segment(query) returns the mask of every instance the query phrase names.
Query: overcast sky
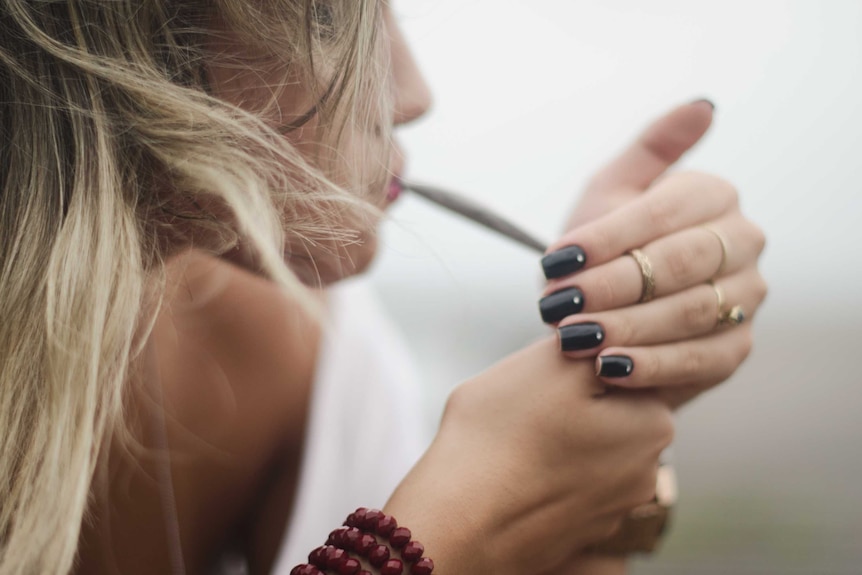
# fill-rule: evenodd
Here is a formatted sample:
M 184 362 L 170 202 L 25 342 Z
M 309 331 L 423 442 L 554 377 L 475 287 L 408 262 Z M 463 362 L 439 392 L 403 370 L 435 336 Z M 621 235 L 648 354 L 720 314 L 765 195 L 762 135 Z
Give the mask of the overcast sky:
M 515 218 L 540 235 L 552 240 L 584 179 L 657 114 L 679 102 L 705 95 L 718 105 L 713 131 L 684 162 L 689 167 L 711 171 L 730 179 L 740 188 L 746 213 L 766 229 L 770 244 L 762 266 L 772 285 L 770 307 L 810 313 L 812 297 L 821 305 L 852 306 L 862 322 L 862 307 L 856 304 L 862 281 L 862 105 L 862 3 L 855 0 L 727 0 L 720 2 L 673 0 L 395 0 L 394 7 L 435 95 L 435 108 L 426 120 L 403 132 L 411 176 L 457 188 Z M 374 279 L 389 294 L 407 284 L 453 281 L 477 289 L 534 285 L 532 255 L 497 241 L 486 242 L 483 233 L 439 215 L 410 199 L 393 211 L 395 222 L 385 234 L 386 251 Z

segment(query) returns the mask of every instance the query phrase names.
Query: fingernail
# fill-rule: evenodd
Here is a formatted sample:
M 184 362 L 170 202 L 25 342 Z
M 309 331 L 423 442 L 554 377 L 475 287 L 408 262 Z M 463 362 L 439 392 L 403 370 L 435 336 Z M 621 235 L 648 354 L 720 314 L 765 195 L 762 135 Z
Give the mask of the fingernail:
M 541 261 L 545 277 L 548 279 L 553 279 L 565 276 L 580 270 L 586 264 L 586 255 L 583 249 L 578 246 L 567 246 L 544 256 Z
M 716 107 L 714 103 L 710 100 L 706 98 L 699 98 L 692 101 L 691 104 L 705 103 L 709 105 L 714 111 Z
M 597 357 L 597 368 L 596 372 L 598 376 L 610 378 L 621 378 L 629 376 L 632 372 L 634 367 L 633 361 L 630 357 L 621 355 L 608 355 Z
M 540 299 L 539 303 L 540 311 L 543 322 L 548 323 L 555 323 L 570 315 L 576 314 L 581 312 L 584 306 L 584 301 L 583 294 L 580 289 L 572 287 L 555 292 Z
M 579 351 L 594 348 L 600 345 L 604 339 L 604 335 L 602 327 L 598 323 L 590 322 L 563 326 L 558 329 L 560 337 L 562 351 Z

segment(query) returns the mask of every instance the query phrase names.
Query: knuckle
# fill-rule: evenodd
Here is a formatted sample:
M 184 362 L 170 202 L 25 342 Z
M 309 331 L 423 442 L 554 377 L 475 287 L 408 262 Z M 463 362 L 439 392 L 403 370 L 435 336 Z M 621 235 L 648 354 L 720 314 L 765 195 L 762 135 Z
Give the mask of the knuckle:
M 727 206 L 739 206 L 739 191 L 731 182 L 713 174 L 702 174 L 705 179 L 705 188 L 711 190 L 721 198 Z
M 755 246 L 756 253 L 759 254 L 763 252 L 766 246 L 767 240 L 766 235 L 763 229 L 759 226 L 755 224 L 751 224 L 752 230 L 752 240 Z
M 730 378 L 747 358 L 750 354 L 753 348 L 753 338 L 751 330 L 743 327 L 736 327 L 734 334 L 735 342 L 727 347 L 727 351 L 722 356 L 712 378 L 716 383 Z
M 597 226 L 592 229 L 586 242 L 589 246 L 590 256 L 593 261 L 603 262 L 609 259 L 614 250 L 614 240 L 609 230 L 601 226 Z
M 738 205 L 739 194 L 737 188 L 730 182 L 714 174 L 692 170 L 681 170 L 677 175 L 679 187 L 687 191 L 695 190 L 699 193 L 705 193 L 714 195 L 724 200 L 727 205 Z
M 650 382 L 654 382 L 658 381 L 662 370 L 661 360 L 657 354 L 647 353 L 644 357 L 637 360 L 637 371 L 639 374 L 639 378 L 648 386 Z
M 713 177 L 705 172 L 689 169 L 680 169 L 667 175 L 664 180 L 667 185 L 679 190 L 689 190 L 704 187 L 703 182 L 708 180 Z
M 739 202 L 740 194 L 738 188 L 729 182 L 725 180 L 716 177 L 715 178 L 718 183 L 718 188 L 721 189 L 727 202 L 731 206 L 739 206 Z
M 706 328 L 711 328 L 716 322 L 716 305 L 715 298 L 712 294 L 708 294 L 712 297 L 705 298 L 701 297 L 695 298 L 687 302 L 682 306 L 681 311 L 684 328 L 690 332 L 699 332 Z
M 627 488 L 620 502 L 622 507 L 627 511 L 627 516 L 634 509 L 652 500 L 655 494 L 656 486 L 656 476 L 657 466 L 652 462 L 644 461 L 638 463 L 637 467 L 631 471 L 627 485 Z
M 593 280 L 592 285 L 585 289 L 591 299 L 592 303 L 600 309 L 612 309 L 616 307 L 618 302 L 617 295 L 617 287 L 606 274 L 598 274 Z
M 680 375 L 687 380 L 694 380 L 700 376 L 704 368 L 706 362 L 702 353 L 697 350 L 690 349 L 685 352 L 682 357 L 679 366 Z
M 676 229 L 676 222 L 678 218 L 679 208 L 679 202 L 673 197 L 669 197 L 655 196 L 646 206 L 646 216 L 648 224 L 661 236 L 666 235 Z
M 662 450 L 670 445 L 674 441 L 676 431 L 674 419 L 669 409 L 665 408 L 659 412 L 656 423 L 656 433 L 659 444 Z
M 755 282 L 754 291 L 756 299 L 756 303 L 758 306 L 766 299 L 769 290 L 768 285 L 764 278 L 759 274 L 758 274 Z
M 739 341 L 740 340 L 737 357 L 738 361 L 737 363 L 740 364 L 746 360 L 751 353 L 753 348 L 753 334 L 750 328 L 740 329 L 739 336 L 740 334 Z
M 665 260 L 669 275 L 676 285 L 686 285 L 690 283 L 693 277 L 696 266 L 694 264 L 705 256 L 706 254 L 702 247 L 694 243 L 688 243 L 668 253 Z
M 666 404 L 659 400 L 655 399 L 644 403 L 650 407 L 649 419 L 648 440 L 655 449 L 656 455 L 673 441 L 675 434 L 675 424 L 671 410 Z
M 727 180 L 713 174 L 701 173 L 697 175 L 702 179 L 700 187 L 709 192 L 714 194 L 721 200 L 723 205 L 728 208 L 739 206 L 739 191 L 736 186 Z
M 643 477 L 638 486 L 636 492 L 636 499 L 633 505 L 638 506 L 650 502 L 655 497 L 656 491 L 656 482 L 657 480 L 656 471 L 653 467 L 649 472 L 643 474 Z
M 610 331 L 613 336 L 614 345 L 629 345 L 638 340 L 638 334 L 637 325 L 628 318 L 623 317 L 619 319 L 610 326 Z

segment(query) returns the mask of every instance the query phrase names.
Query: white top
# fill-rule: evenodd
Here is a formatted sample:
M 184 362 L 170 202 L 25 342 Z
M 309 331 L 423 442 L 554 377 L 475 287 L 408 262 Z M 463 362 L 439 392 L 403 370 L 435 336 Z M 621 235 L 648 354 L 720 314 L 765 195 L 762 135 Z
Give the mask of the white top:
M 330 290 L 329 308 L 333 319 L 320 353 L 312 395 L 306 441 L 295 504 L 272 575 L 288 575 L 294 565 L 306 562 L 308 553 L 325 542 L 330 531 L 340 526 L 348 514 L 358 507 L 382 507 L 394 489 L 421 455 L 425 445 L 418 378 L 401 335 L 383 311 L 367 283 L 361 279 L 342 282 Z

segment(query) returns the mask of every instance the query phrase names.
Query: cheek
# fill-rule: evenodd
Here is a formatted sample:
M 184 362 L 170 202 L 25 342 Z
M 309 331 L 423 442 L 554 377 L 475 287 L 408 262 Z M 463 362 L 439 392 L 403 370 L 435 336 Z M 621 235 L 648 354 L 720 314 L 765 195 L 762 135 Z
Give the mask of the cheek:
M 355 196 L 364 199 L 377 208 L 382 209 L 386 207 L 386 194 L 392 173 L 391 148 L 378 133 L 366 133 L 352 127 L 342 138 L 338 145 L 337 153 L 330 160 L 325 171 L 334 181 Z
M 296 123 L 309 110 L 313 108 L 315 100 L 312 94 L 300 81 L 296 73 L 285 69 L 282 65 L 261 59 L 239 55 L 233 55 L 223 60 L 217 60 L 208 67 L 208 77 L 214 93 L 221 99 L 242 109 L 267 119 L 276 127 Z
M 314 97 L 297 82 L 274 72 L 270 74 L 238 69 L 234 66 L 212 66 L 210 80 L 217 95 L 228 102 L 265 118 L 271 126 L 281 132 L 306 162 L 322 170 L 333 182 L 378 208 L 384 208 L 389 176 L 389 149 L 380 133 L 367 133 L 350 125 L 336 148 L 324 140 L 325 132 L 317 115 L 305 116 L 316 104 Z M 332 228 L 357 232 L 360 241 L 354 244 L 323 243 L 314 247 L 299 242 L 285 245 L 285 260 L 303 282 L 310 285 L 329 284 L 365 270 L 373 260 L 377 247 L 377 228 L 380 219 L 370 216 L 354 217 L 327 222 Z M 301 126 L 286 131 L 281 128 L 300 122 Z M 295 214 L 291 217 L 305 217 L 310 214 Z M 276 91 L 268 86 L 283 85 Z
M 382 212 L 357 209 L 339 217 L 326 216 L 314 219 L 325 222 L 329 229 L 347 231 L 356 241 L 328 241 L 315 244 L 287 245 L 285 256 L 287 262 L 306 284 L 310 285 L 329 284 L 365 271 L 373 260 L 378 246 L 377 235 Z M 378 142 L 363 140 L 364 136 L 355 133 L 345 136 L 337 156 L 324 170 L 332 181 L 353 195 L 369 203 L 374 209 L 382 210 L 386 203 L 386 188 L 389 180 L 388 161 L 384 163 L 382 159 L 382 147 Z M 312 119 L 307 126 L 290 135 L 290 140 L 309 162 L 320 161 L 318 140 L 312 137 L 317 128 L 316 119 Z

